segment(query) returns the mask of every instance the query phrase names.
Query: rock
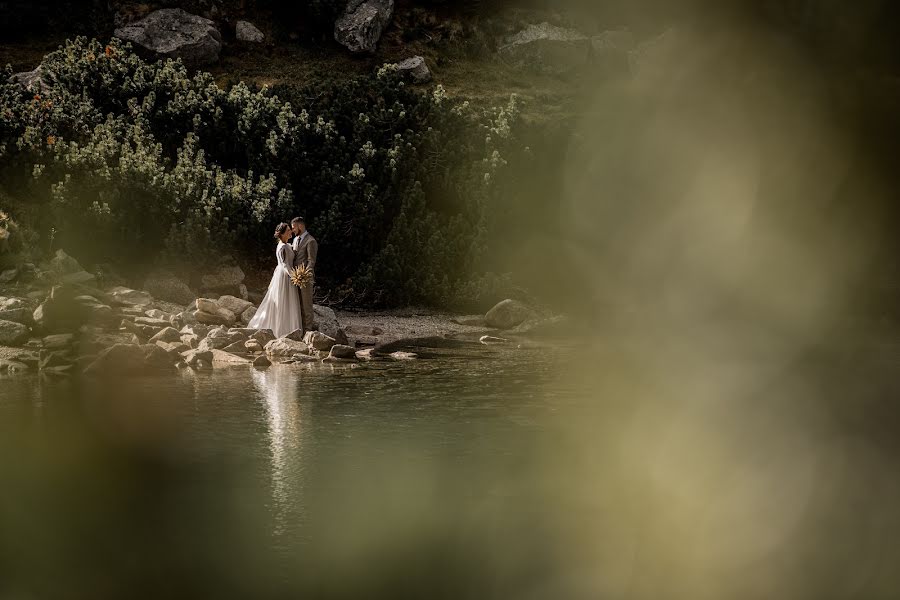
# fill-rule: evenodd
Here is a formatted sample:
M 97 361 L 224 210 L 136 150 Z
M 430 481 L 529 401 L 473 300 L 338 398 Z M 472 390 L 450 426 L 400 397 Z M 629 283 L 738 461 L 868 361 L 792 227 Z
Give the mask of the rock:
M 314 305 L 314 322 L 317 326 L 317 330 L 335 339 L 338 343 L 347 344 L 347 339 L 346 335 L 342 329 L 334 311 L 330 308 L 318 305 Z
M 418 355 L 416 353 L 401 351 L 391 352 L 388 356 L 392 359 L 397 360 L 413 360 L 418 358 Z
M 250 302 L 230 295 L 224 295 L 219 298 L 217 302 L 218 306 L 230 311 L 236 315 L 240 315 L 254 305 Z
M 0 272 L 0 284 L 4 284 L 13 282 L 18 276 L 19 272 L 17 268 L 12 268 Z
M 248 339 L 259 330 L 247 328 L 239 328 L 233 327 L 228 330 L 228 335 L 236 340 L 244 341 Z
M 451 322 L 461 325 L 465 326 L 478 327 L 486 327 L 485 319 L 483 315 L 479 315 L 477 316 L 467 316 L 459 317 L 451 319 Z
M 65 284 L 72 284 L 87 285 L 91 286 L 96 285 L 96 276 L 85 271 L 80 271 L 78 272 L 66 274 L 59 276 L 59 282 Z
M 383 334 L 383 330 L 378 327 L 363 325 L 351 325 L 344 328 L 345 333 L 350 335 L 367 336 L 378 336 Z
M 319 359 L 316 357 L 304 354 L 295 354 L 288 360 L 283 362 L 287 364 L 296 363 L 318 363 Z
M 252 363 L 255 368 L 265 368 L 271 366 L 271 361 L 264 355 L 260 355 L 254 359 Z
M 201 350 L 197 349 L 182 353 L 183 360 L 190 368 L 198 368 L 199 363 L 204 363 L 208 365 L 212 364 L 213 354 L 211 350 Z
M 265 344 L 264 350 L 268 356 L 275 356 L 288 357 L 297 354 L 307 354 L 310 348 L 303 342 L 285 338 L 278 338 Z
M 244 272 L 237 266 L 223 266 L 211 273 L 207 274 L 202 277 L 202 285 L 204 289 L 213 289 L 236 288 L 243 282 L 244 276 Z
M 169 343 L 161 341 L 157 341 L 155 344 L 164 350 L 169 356 L 173 364 L 177 362 L 181 361 L 183 352 L 191 350 L 182 343 Z
M 189 325 L 184 325 L 179 332 L 179 333 L 183 335 L 195 335 L 201 338 L 205 337 L 210 332 L 211 328 L 205 325 L 201 324 L 193 324 Z
M 245 357 L 239 356 L 224 350 L 217 350 L 212 350 L 213 358 L 211 364 L 214 366 L 224 366 L 244 364 L 250 364 L 251 360 Z
M 142 346 L 130 344 L 117 344 L 101 351 L 93 362 L 84 370 L 84 374 L 94 376 L 138 373 L 144 370 L 145 353 Z
M 521 323 L 526 320 L 535 316 L 534 311 L 524 304 L 516 300 L 506 299 L 496 305 L 486 313 L 485 318 L 486 325 L 493 328 L 502 329 L 509 329 Z
M 144 289 L 155 298 L 185 306 L 191 304 L 197 295 L 191 291 L 187 284 L 180 280 L 172 273 L 168 271 L 155 271 L 148 276 L 143 285 Z
M 357 362 L 356 358 L 350 359 L 327 356 L 322 361 L 322 363 L 327 364 L 356 364 Z
M 0 374 L 6 373 L 11 374 L 28 372 L 30 368 L 27 364 L 12 360 L 4 359 L 0 359 Z
M 630 65 L 629 54 L 635 47 L 634 37 L 630 31 L 606 31 L 591 38 L 591 53 L 590 60 L 592 65 L 603 75 L 611 76 L 626 75 L 630 74 Z
M 329 356 L 330 358 L 349 359 L 356 359 L 356 353 L 355 348 L 346 345 L 336 344 L 330 348 Z
M 282 337 L 288 339 L 298 341 L 304 341 L 305 335 L 303 329 L 298 329 Z
M 171 343 L 176 342 L 180 342 L 181 335 L 178 330 L 171 327 L 165 327 L 149 339 L 149 343 L 164 342 Z
M 42 340 L 42 347 L 45 349 L 57 349 L 70 347 L 74 344 L 75 340 L 74 334 L 57 334 L 45 336 Z
M 149 293 L 132 289 L 122 286 L 118 286 L 109 289 L 105 292 L 118 304 L 128 306 L 135 306 L 148 305 L 153 301 L 153 297 Z
M 20 83 L 27 91 L 38 93 L 42 92 L 52 84 L 53 79 L 52 74 L 45 70 L 43 65 L 38 65 L 34 70 L 15 73 L 8 79 L 9 83 Z
M 263 346 L 275 339 L 274 333 L 269 329 L 263 329 L 255 332 L 256 333 L 251 334 L 251 338 L 259 342 Z
M 167 322 L 171 322 L 171 315 L 168 314 L 158 309 L 151 309 L 144 312 L 144 316 L 154 319 L 161 319 Z
M 173 357 L 166 350 L 155 344 L 147 344 L 140 347 L 143 353 L 144 361 L 144 367 L 149 370 L 166 370 L 174 368 L 174 364 L 178 358 L 177 356 Z
M 152 12 L 144 18 L 131 24 L 115 29 L 114 36 L 132 43 L 136 51 L 140 51 L 155 58 L 180 58 L 189 68 L 216 62 L 222 47 L 221 36 L 213 21 L 176 8 L 165 8 Z
M 254 353 L 258 352 L 262 352 L 263 348 L 259 341 L 255 339 L 251 339 L 244 342 L 243 344 L 246 351 Z
M 236 341 L 231 338 L 224 332 L 211 332 L 208 336 L 200 341 L 197 346 L 197 349 L 203 351 L 207 351 L 215 349 L 223 349 Z
M 120 327 L 133 334 L 141 338 L 149 340 L 152 337 L 157 334 L 160 328 L 144 325 L 140 325 L 128 320 L 122 320 L 120 326 Z
M 532 24 L 507 40 L 507 44 L 499 48 L 499 55 L 514 65 L 555 74 L 566 73 L 586 65 L 589 59 L 591 46 L 590 40 L 584 35 L 576 31 L 559 27 L 544 22 L 539 24 Z
M 101 302 L 92 296 L 75 296 L 74 301 L 78 306 L 84 317 L 84 322 L 100 326 L 108 325 L 114 322 L 116 318 L 111 307 Z
M 578 335 L 579 331 L 579 326 L 575 320 L 563 315 L 557 315 L 549 318 L 540 318 L 535 316 L 525 321 L 508 331 L 508 334 L 532 338 L 564 338 Z
M 183 311 L 173 316 L 172 319 L 173 325 L 178 324 L 181 326 L 186 325 L 199 323 L 196 318 L 195 311 L 191 310 L 186 310 L 188 311 Z
M 52 270 L 59 274 L 77 273 L 84 270 L 78 261 L 69 255 L 62 249 L 58 249 L 53 257 L 50 261 L 50 266 Z
M 255 315 L 257 311 L 257 307 L 252 305 L 240 314 L 240 321 L 245 324 L 249 323 Z
M 116 333 L 111 333 L 93 334 L 81 337 L 78 342 L 78 353 L 88 355 L 97 354 L 103 350 L 117 344 L 132 345 L 139 345 L 139 339 L 134 333 L 128 332 L 118 332 Z
M 0 345 L 5 346 L 17 346 L 27 341 L 30 335 L 29 328 L 21 323 L 10 321 L 0 320 Z
M 416 83 L 426 83 L 431 81 L 432 77 L 431 73 L 423 57 L 419 56 L 415 56 L 404 60 L 397 64 L 399 72 Z
M 238 295 L 241 299 L 250 301 L 248 288 L 243 283 L 238 286 Z
M 196 312 L 193 314 L 200 323 L 211 324 L 223 324 L 230 325 L 236 322 L 237 318 L 233 312 L 218 305 L 216 301 L 199 297 L 196 301 Z
M 26 307 L 21 307 L 19 308 L 13 308 L 4 310 L 0 310 L 0 320 L 11 321 L 25 325 L 29 325 L 33 323 L 33 312 Z
M 170 322 L 166 319 L 159 319 L 148 317 L 138 317 L 134 319 L 134 323 L 140 325 L 154 328 L 158 330 L 165 328 L 170 328 Z
M 305 334 L 303 341 L 309 346 L 317 350 L 324 351 L 329 351 L 336 344 L 336 340 L 318 331 L 310 331 Z
M 240 20 L 236 22 L 235 31 L 235 35 L 237 40 L 245 42 L 260 43 L 264 41 L 265 37 L 261 31 L 251 23 L 247 21 Z
M 247 349 L 244 341 L 238 341 L 232 343 L 222 349 L 226 352 L 240 354 L 247 354 Z
M 479 342 L 486 345 L 493 344 L 497 344 L 508 343 L 509 340 L 503 338 L 485 335 L 480 337 Z
M 384 29 L 390 21 L 393 13 L 394 5 L 394 0 L 349 0 L 344 12 L 335 22 L 334 31 L 335 40 L 353 52 L 374 52 Z

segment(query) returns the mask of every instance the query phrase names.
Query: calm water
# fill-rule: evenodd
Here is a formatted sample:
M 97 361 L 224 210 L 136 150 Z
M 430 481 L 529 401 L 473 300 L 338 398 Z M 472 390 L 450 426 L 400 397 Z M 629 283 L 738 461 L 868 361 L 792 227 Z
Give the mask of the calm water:
M 834 363 L 806 365 L 799 356 L 750 352 L 597 345 L 587 347 L 476 348 L 473 352 L 442 351 L 417 361 L 365 363 L 356 368 L 282 365 L 263 371 L 239 368 L 92 383 L 31 377 L 0 381 L 0 598 L 241 597 L 651 598 L 764 597 L 785 592 L 794 597 L 842 597 L 866 591 L 868 597 L 890 597 L 896 583 L 899 483 L 894 475 L 893 402 L 859 384 L 819 385 Z

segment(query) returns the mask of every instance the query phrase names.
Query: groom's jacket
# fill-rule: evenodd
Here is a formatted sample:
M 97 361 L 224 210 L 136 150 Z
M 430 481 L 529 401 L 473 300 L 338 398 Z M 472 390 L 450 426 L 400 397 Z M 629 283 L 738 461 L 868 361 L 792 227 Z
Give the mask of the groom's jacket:
M 315 276 L 315 268 L 318 246 L 317 242 L 311 234 L 307 233 L 302 239 L 299 236 L 294 239 L 292 246 L 295 253 L 294 262 L 294 267 L 302 265 L 306 265 Z

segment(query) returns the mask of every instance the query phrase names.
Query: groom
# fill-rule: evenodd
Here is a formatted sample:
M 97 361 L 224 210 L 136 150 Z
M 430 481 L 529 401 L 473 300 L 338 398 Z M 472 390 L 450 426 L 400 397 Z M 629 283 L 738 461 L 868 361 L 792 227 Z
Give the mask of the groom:
M 313 298 L 315 266 L 318 248 L 317 242 L 307 230 L 305 220 L 301 217 L 295 217 L 291 222 L 291 227 L 295 236 L 291 245 L 295 253 L 294 262 L 294 268 L 304 264 L 313 275 L 313 280 L 307 285 L 299 289 L 301 304 L 301 321 L 304 332 L 312 331 L 316 328 L 314 323 Z

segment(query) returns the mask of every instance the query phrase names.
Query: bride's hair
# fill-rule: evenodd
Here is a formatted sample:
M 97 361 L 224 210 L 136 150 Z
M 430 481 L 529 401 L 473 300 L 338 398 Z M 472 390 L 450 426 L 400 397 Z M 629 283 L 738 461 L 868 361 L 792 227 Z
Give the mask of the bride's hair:
M 280 239 L 283 234 L 289 229 L 289 225 L 283 222 L 276 226 L 274 237 L 276 239 Z

